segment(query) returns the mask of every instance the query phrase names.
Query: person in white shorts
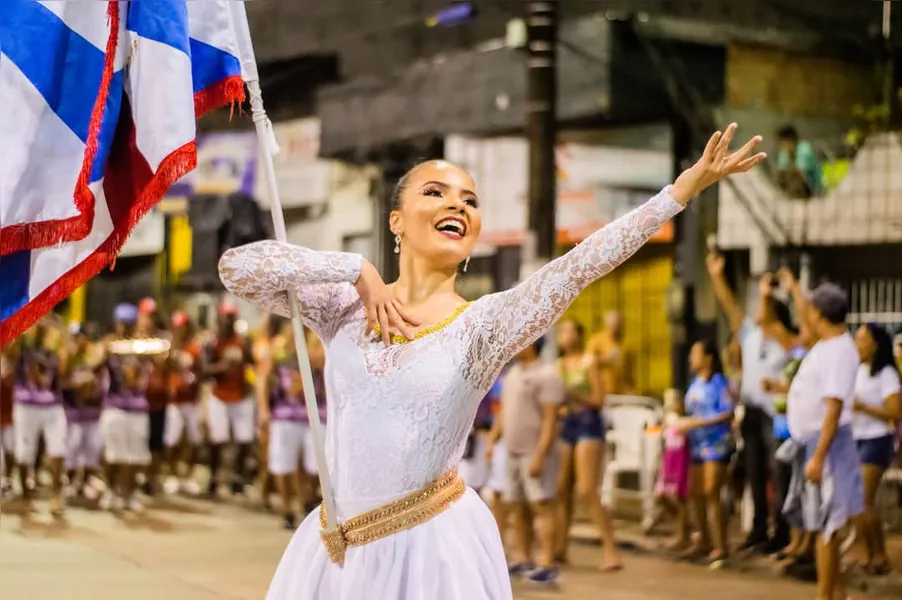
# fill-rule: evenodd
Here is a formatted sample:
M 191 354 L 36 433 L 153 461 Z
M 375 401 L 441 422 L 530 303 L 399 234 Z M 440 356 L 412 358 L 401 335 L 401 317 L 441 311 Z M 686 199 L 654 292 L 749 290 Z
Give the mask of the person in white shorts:
M 512 574 L 529 574 L 529 578 L 538 583 L 552 583 L 556 577 L 555 558 L 555 516 L 553 500 L 556 494 L 558 472 L 557 435 L 558 412 L 565 397 L 565 388 L 553 365 L 541 360 L 542 338 L 517 356 L 517 361 L 506 374 L 502 389 L 501 416 L 501 431 L 506 443 L 507 455 L 506 484 L 504 494 L 505 501 L 515 509 L 518 536 L 517 560 L 509 567 Z M 531 536 L 533 526 L 528 517 L 530 512 L 534 517 L 539 539 L 539 555 L 537 561 L 533 562 Z
M 197 449 L 202 441 L 200 401 L 200 349 L 194 338 L 194 326 L 185 313 L 177 310 L 172 317 L 173 339 L 169 359 L 172 377 L 171 402 L 167 405 L 164 439 L 171 474 L 164 485 L 164 491 L 168 494 L 173 494 L 179 491 L 192 495 L 197 495 L 201 491 L 192 475 L 196 463 Z M 187 471 L 180 476 L 180 462 L 186 463 Z M 182 445 L 183 438 L 187 443 Z
M 64 458 L 66 454 L 67 426 L 60 385 L 60 359 L 45 343 L 47 336 L 47 327 L 40 323 L 35 330 L 32 344 L 22 349 L 14 392 L 15 454 L 19 465 L 20 475 L 24 479 L 31 468 L 36 467 L 40 441 L 43 437 L 52 480 L 50 508 L 52 514 L 60 516 L 64 508 L 62 495 Z M 32 491 L 28 485 L 22 485 L 25 502 L 30 503 Z
M 99 423 L 102 406 L 101 366 L 103 358 L 80 325 L 75 324 L 71 331 L 72 339 L 69 343 L 66 371 L 62 373 L 64 402 L 67 420 L 67 445 L 66 468 L 70 493 L 83 495 L 88 500 L 96 500 L 104 489 L 99 473 L 102 450 L 102 440 Z
M 98 476 L 103 449 L 103 444 L 100 425 L 100 406 L 95 406 L 67 409 L 67 420 L 68 424 L 66 470 L 70 475 L 70 488 L 74 494 L 80 494 L 89 500 L 96 500 L 100 491 L 103 487 Z M 82 479 L 76 484 L 79 471 Z
M 206 349 L 203 367 L 204 375 L 213 379 L 214 384 L 207 406 L 207 422 L 210 445 L 210 461 L 211 477 L 207 495 L 216 496 L 218 488 L 223 446 L 233 440 L 238 446 L 236 455 L 231 487 L 233 494 L 243 494 L 247 479 L 247 459 L 251 451 L 256 429 L 256 407 L 246 379 L 246 371 L 254 364 L 249 341 L 234 330 L 238 312 L 234 305 L 224 302 L 220 305 L 219 328 L 216 338 Z
M 287 327 L 285 332 L 273 340 L 271 359 L 263 365 L 259 376 L 265 384 L 258 399 L 261 424 L 269 426 L 268 469 L 273 476 L 281 498 L 285 529 L 293 530 L 297 527 L 298 505 L 306 505 L 311 499 L 313 491 L 308 473 L 300 474 L 300 464 L 303 453 L 306 462 L 312 462 L 315 468 L 315 460 L 307 456 L 311 437 L 303 387 L 292 332 Z M 313 372 L 316 398 L 322 402 L 325 392 L 323 372 L 324 352 L 312 334 L 308 334 L 308 351 Z
M 120 304 L 115 308 L 116 334 L 107 342 L 106 375 L 106 390 L 100 424 L 104 448 L 108 489 L 101 501 L 101 508 L 117 510 L 124 508 L 138 513 L 144 508 L 135 495 L 137 473 L 150 463 L 151 457 L 149 446 L 149 422 L 146 391 L 149 374 L 149 366 L 146 358 L 130 354 L 128 348 L 119 348 L 117 343 L 130 339 L 137 316 L 137 309 L 134 305 Z

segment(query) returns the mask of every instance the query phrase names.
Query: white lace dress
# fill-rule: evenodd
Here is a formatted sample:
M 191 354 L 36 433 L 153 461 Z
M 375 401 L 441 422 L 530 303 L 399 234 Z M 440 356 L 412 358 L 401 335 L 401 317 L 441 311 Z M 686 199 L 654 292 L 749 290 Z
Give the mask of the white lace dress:
M 336 252 L 320 252 L 273 241 L 259 242 L 228 251 L 219 263 L 222 280 L 230 291 L 270 311 L 289 316 L 286 290 L 296 291 L 305 324 L 323 340 L 328 357 L 325 370 L 328 407 L 326 450 L 340 521 L 402 497 L 425 486 L 459 464 L 478 404 L 502 369 L 514 355 L 545 332 L 587 285 L 608 273 L 639 249 L 663 225 L 682 209 L 665 191 L 589 237 L 566 255 L 555 260 L 512 289 L 482 297 L 415 340 L 386 347 L 377 336 L 365 336 L 364 309 L 354 286 L 363 259 L 358 255 Z M 271 600 L 506 600 L 512 597 L 503 549 L 493 516 L 475 492 L 469 491 L 447 510 L 422 525 L 360 547 L 349 547 L 342 567 L 331 563 L 319 534 L 318 510 L 310 514 L 295 533 L 276 572 L 267 596 Z

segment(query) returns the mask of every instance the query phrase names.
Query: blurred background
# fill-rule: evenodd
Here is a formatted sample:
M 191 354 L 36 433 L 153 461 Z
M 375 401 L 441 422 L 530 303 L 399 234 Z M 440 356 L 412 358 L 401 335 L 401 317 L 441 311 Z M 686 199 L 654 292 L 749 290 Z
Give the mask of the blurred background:
M 883 2 L 836 0 L 568 0 L 557 2 L 418 0 L 333 0 L 325 4 L 272 0 L 247 3 L 264 95 L 282 151 L 276 162 L 290 241 L 317 249 L 339 249 L 363 253 L 390 279 L 395 267 L 387 234 L 387 194 L 401 173 L 419 159 L 444 157 L 470 170 L 485 201 L 483 242 L 461 283 L 468 297 L 506 288 L 518 279 L 522 262 L 560 252 L 662 188 L 697 154 L 712 131 L 736 120 L 743 136 L 763 134 L 770 159 L 765 167 L 713 189 L 620 270 L 589 288 L 570 311 L 590 331 L 599 330 L 604 312 L 617 308 L 624 317 L 625 341 L 634 355 L 636 391 L 657 394 L 670 386 L 684 388 L 686 343 L 715 326 L 715 309 L 702 264 L 706 245 L 715 242 L 729 256 L 729 277 L 739 288 L 758 273 L 785 264 L 804 269 L 812 281 L 825 276 L 844 282 L 853 293 L 855 320 L 902 324 L 902 148 L 898 138 L 900 70 L 895 60 L 902 7 L 886 16 Z M 222 291 L 215 265 L 224 248 L 269 235 L 268 199 L 257 168 L 257 145 L 249 117 L 224 109 L 200 122 L 200 168 L 172 189 L 169 196 L 135 233 L 113 269 L 95 279 L 59 309 L 78 321 L 108 322 L 114 303 L 158 296 L 164 309 L 186 308 L 205 322 Z M 815 163 L 808 183 L 795 190 L 780 171 L 779 131 L 793 131 Z M 553 27 L 528 27 L 530 10 L 554 20 Z M 242 315 L 253 328 L 256 315 L 242 307 Z
M 290 242 L 316 249 L 362 253 L 390 281 L 398 268 L 387 223 L 389 193 L 401 175 L 421 159 L 444 158 L 470 171 L 482 201 L 483 229 L 480 243 L 458 288 L 470 300 L 505 288 L 658 192 L 697 159 L 711 133 L 735 121 L 742 139 L 761 134 L 767 163 L 710 189 L 623 266 L 589 287 L 567 311 L 591 336 L 605 329 L 607 313 L 618 312 L 631 393 L 658 403 L 667 389 L 685 390 L 689 382 L 687 358 L 692 341 L 712 335 L 724 345 L 729 331 L 716 305 L 704 259 L 711 248 L 725 254 L 727 283 L 753 304 L 759 276 L 787 265 L 808 288 L 825 279 L 841 283 L 851 293 L 850 327 L 875 321 L 891 330 L 902 362 L 902 65 L 902 3 L 861 0 L 331 0 L 327 2 L 261 0 L 246 2 L 265 101 L 281 151 L 275 166 Z M 271 236 L 270 207 L 248 105 L 214 112 L 198 122 L 198 168 L 177 184 L 135 231 L 114 264 L 54 309 L 60 320 L 111 328 L 115 305 L 153 299 L 157 314 L 185 313 L 202 331 L 213 332 L 224 301 L 236 304 L 238 333 L 265 339 L 265 315 L 225 294 L 216 267 L 225 249 Z M 172 598 L 213 598 L 227 587 L 237 597 L 258 598 L 287 539 L 256 514 L 233 510 L 235 503 L 188 509 L 157 502 L 171 513 L 95 539 L 37 524 L 20 526 L 23 539 L 78 540 L 83 547 L 109 554 L 91 573 L 108 575 L 111 558 L 141 539 L 136 556 L 174 576 L 147 591 L 158 598 L 177 577 L 191 582 L 198 595 L 173 591 Z M 632 559 L 630 578 L 610 585 L 604 575 L 571 574 L 570 597 L 594 597 L 603 586 L 616 598 L 655 597 L 661 581 L 697 599 L 726 592 L 736 599 L 762 597 L 748 578 L 697 578 L 694 571 L 642 557 Z M 809 597 L 812 589 L 774 585 L 778 597 Z M 193 536 L 182 546 L 156 533 L 180 530 Z M 645 538 L 635 522 L 632 530 L 617 524 L 629 544 Z M 892 527 L 900 527 L 902 493 L 892 507 Z M 595 548 L 577 551 L 584 564 L 597 562 Z M 627 505 L 617 516 L 637 517 L 641 507 Z M 897 535 L 891 542 L 898 569 L 902 548 Z M 636 435 L 638 449 L 646 433 L 644 421 Z

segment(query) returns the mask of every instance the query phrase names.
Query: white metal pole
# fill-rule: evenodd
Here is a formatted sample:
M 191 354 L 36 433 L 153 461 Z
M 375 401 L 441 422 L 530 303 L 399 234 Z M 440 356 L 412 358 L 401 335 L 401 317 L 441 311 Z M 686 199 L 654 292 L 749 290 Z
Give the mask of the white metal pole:
M 334 498 L 324 450 L 324 431 L 319 415 L 311 366 L 308 355 L 304 328 L 301 321 L 298 301 L 295 293 L 289 292 L 288 297 L 291 314 L 291 320 L 309 420 L 320 485 L 326 512 L 328 530 L 334 530 L 338 524 Z M 254 122 L 258 141 L 262 150 L 261 156 L 270 203 L 275 239 L 282 242 L 288 241 L 283 212 L 278 192 L 273 157 L 278 151 L 271 124 L 264 110 L 261 91 L 258 80 L 250 80 L 245 82 L 249 90 L 252 118 Z

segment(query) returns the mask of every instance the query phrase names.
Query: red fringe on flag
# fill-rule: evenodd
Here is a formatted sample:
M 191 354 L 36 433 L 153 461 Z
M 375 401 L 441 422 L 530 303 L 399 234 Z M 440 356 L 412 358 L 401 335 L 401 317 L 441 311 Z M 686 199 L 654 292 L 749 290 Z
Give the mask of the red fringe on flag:
M 194 94 L 195 111 L 196 119 L 221 106 L 231 105 L 233 109 L 236 104 L 240 106 L 245 100 L 244 82 L 240 76 L 231 76 Z
M 102 78 L 91 116 L 82 167 L 75 187 L 73 196 L 78 215 L 64 219 L 19 224 L 3 227 L 0 237 L 0 256 L 11 254 L 19 251 L 46 247 L 61 243 L 81 240 L 89 234 L 93 225 L 95 199 L 88 186 L 91 171 L 98 147 L 98 139 L 103 119 L 111 81 L 114 73 L 115 56 L 119 38 L 120 13 L 119 1 L 109 1 L 107 11 L 110 29 L 107 44 Z

